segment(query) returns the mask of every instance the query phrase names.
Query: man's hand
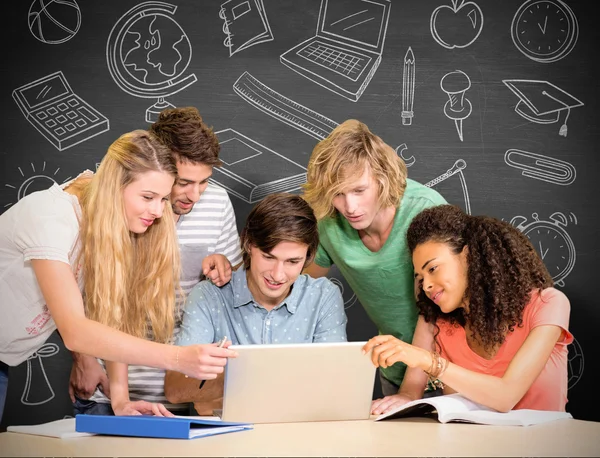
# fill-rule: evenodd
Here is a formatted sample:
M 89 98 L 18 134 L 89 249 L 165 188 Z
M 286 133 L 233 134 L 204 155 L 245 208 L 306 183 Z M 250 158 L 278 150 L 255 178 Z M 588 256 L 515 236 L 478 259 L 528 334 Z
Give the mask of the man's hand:
M 166 409 L 162 403 L 153 403 L 141 400 L 139 401 L 125 401 L 112 406 L 115 416 L 130 416 L 149 415 L 171 417 L 175 415 Z
M 399 394 L 384 397 L 384 398 L 377 399 L 372 401 L 371 410 L 371 414 L 376 415 L 384 414 L 389 411 L 399 407 L 413 400 L 407 395 L 401 393 L 397 393 Z
M 69 394 L 72 402 L 75 402 L 75 395 L 81 399 L 89 399 L 94 393 L 98 385 L 106 396 L 110 398 L 110 388 L 108 378 L 102 367 L 94 357 L 81 354 L 73 353 L 73 363 L 69 383 Z
M 202 270 L 205 277 L 211 281 L 215 285 L 219 287 L 225 285 L 230 281 L 232 274 L 232 266 L 228 259 L 223 254 L 212 254 L 204 258 L 202 264 Z

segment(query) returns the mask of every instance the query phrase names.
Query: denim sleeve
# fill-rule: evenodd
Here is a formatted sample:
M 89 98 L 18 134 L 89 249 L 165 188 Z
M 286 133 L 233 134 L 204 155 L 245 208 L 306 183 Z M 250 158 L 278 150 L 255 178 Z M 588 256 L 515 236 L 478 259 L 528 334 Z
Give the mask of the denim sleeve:
M 319 313 L 319 317 L 313 338 L 313 342 L 347 342 L 347 337 L 346 332 L 347 318 L 344 308 L 343 298 L 340 289 L 333 283 L 328 280 L 323 287 L 324 292 Z
M 210 313 L 210 304 L 218 303 L 218 298 L 213 286 L 210 282 L 205 280 L 199 283 L 193 288 L 188 297 L 185 304 L 182 322 L 180 331 L 177 336 L 175 344 L 181 346 L 185 345 L 213 343 L 215 340 L 214 323 L 213 318 Z

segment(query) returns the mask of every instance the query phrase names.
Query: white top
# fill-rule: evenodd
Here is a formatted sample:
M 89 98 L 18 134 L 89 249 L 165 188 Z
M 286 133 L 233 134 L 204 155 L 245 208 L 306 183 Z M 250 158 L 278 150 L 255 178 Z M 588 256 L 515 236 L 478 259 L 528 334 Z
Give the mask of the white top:
M 181 275 L 180 282 L 183 292 L 186 296 L 199 281 L 204 278 L 202 271 L 202 261 L 206 256 L 217 253 L 225 255 L 233 266 L 241 263 L 242 257 L 234 210 L 228 194 L 223 188 L 210 182 L 199 200 L 188 214 L 180 216 L 176 226 L 181 256 Z M 164 394 L 164 383 L 165 371 L 161 369 L 136 365 L 129 365 L 128 370 L 130 400 L 143 400 L 151 402 L 161 402 L 170 410 L 175 412 L 188 411 L 189 403 L 177 404 L 169 403 Z M 178 296 L 178 307 L 175 318 L 175 336 L 178 332 L 181 322 L 184 299 Z M 107 404 L 111 402 L 98 388 L 90 400 Z
M 56 328 L 55 324 L 46 305 L 30 261 L 34 259 L 43 259 L 63 262 L 73 266 L 79 250 L 78 236 L 81 211 L 77 198 L 62 190 L 74 180 L 60 186 L 55 184 L 47 190 L 39 191 L 26 196 L 0 216 L 0 317 L 0 360 L 11 366 L 19 365 L 40 348 Z M 83 285 L 79 282 L 80 290 Z

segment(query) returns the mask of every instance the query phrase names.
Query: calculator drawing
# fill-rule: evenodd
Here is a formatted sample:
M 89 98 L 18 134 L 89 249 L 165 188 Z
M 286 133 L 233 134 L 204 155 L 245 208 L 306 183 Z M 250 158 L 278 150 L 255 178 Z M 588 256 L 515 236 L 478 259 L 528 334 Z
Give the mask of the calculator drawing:
M 13 90 L 13 97 L 26 119 L 51 143 L 59 150 L 64 150 L 109 130 L 109 123 L 108 119 L 73 92 L 62 72 L 58 71 Z

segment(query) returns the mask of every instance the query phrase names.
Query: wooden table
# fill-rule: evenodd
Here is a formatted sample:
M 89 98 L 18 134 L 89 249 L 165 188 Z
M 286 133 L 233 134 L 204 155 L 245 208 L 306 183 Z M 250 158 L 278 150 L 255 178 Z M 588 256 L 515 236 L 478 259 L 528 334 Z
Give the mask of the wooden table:
M 411 418 L 376 422 L 371 420 L 336 422 L 316 422 L 277 424 L 256 424 L 254 430 L 231 433 L 192 440 L 175 440 L 100 436 L 60 439 L 6 432 L 0 434 L 0 456 L 242 456 L 445 456 L 600 456 L 600 423 L 570 419 L 526 427 L 489 426 L 455 423 L 441 424 L 432 419 Z

